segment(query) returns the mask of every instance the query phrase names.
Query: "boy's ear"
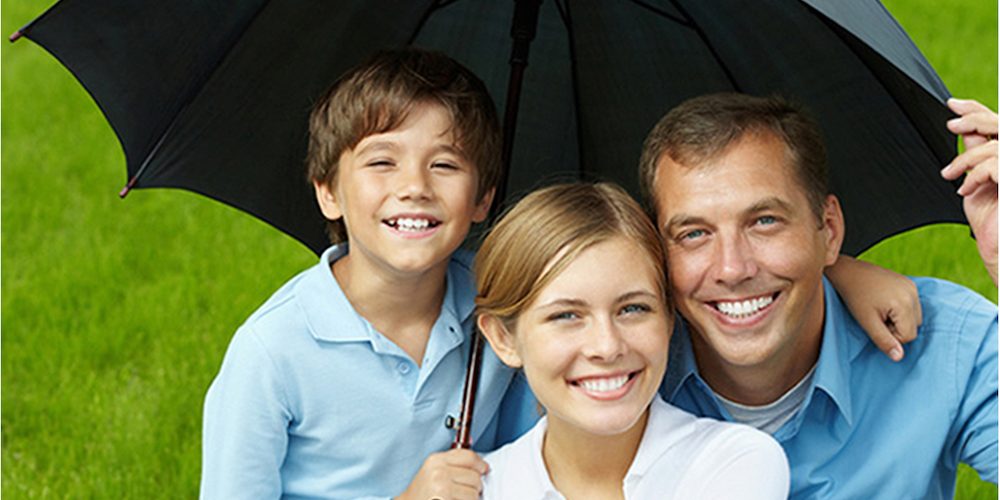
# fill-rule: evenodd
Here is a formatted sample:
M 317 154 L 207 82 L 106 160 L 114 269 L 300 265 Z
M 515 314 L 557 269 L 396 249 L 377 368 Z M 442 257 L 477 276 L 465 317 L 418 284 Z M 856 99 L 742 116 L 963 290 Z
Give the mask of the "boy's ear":
M 477 204 L 472 219 L 473 223 L 479 223 L 484 221 L 487 217 L 494 197 L 496 192 L 496 187 L 489 189 L 481 198 Z
M 480 331 L 485 337 L 496 354 L 505 364 L 513 368 L 519 368 L 523 365 L 521 359 L 516 349 L 513 336 L 496 316 L 486 314 L 477 316 L 477 325 Z
M 321 211 L 326 218 L 330 220 L 335 220 L 341 218 L 343 214 L 335 197 L 331 184 L 320 180 L 312 180 L 316 198 Z

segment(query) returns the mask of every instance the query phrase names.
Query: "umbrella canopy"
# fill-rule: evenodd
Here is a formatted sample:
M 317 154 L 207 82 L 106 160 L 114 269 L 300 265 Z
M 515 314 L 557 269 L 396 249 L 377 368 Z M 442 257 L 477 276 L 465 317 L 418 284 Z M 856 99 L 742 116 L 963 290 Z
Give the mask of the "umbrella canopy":
M 887 11 L 875 0 L 652 1 L 628 0 L 554 1 L 542 2 L 521 101 L 509 175 L 509 193 L 522 193 L 550 177 L 612 180 L 637 193 L 637 160 L 644 136 L 664 112 L 686 98 L 716 90 L 785 95 L 810 107 L 823 128 L 828 144 L 833 189 L 840 196 L 847 219 L 846 253 L 858 253 L 884 237 L 930 222 L 964 222 L 960 200 L 937 172 L 955 154 L 955 139 L 945 130 L 947 90 L 924 58 Z M 225 5 L 212 2 L 62 0 L 19 32 L 44 47 L 67 66 L 93 96 L 111 124 L 125 151 L 130 185 L 137 187 L 179 187 L 201 193 L 258 216 L 318 252 L 326 246 L 324 223 L 304 174 L 308 113 L 313 100 L 342 73 L 378 49 L 412 45 L 446 52 L 482 77 L 503 110 L 508 81 L 513 3 L 488 0 L 358 1 L 354 2 L 246 0 Z

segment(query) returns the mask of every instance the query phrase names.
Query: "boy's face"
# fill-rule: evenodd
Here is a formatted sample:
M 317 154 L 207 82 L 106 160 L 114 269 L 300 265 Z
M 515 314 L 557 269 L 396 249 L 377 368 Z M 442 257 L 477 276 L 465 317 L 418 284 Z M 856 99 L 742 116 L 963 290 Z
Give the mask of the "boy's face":
M 444 269 L 450 256 L 466 237 L 472 223 L 485 220 L 492 198 L 492 190 L 480 200 L 476 199 L 478 171 L 454 144 L 449 113 L 441 106 L 433 103 L 420 103 L 413 108 L 406 119 L 399 127 L 388 132 L 365 137 L 351 150 L 345 151 L 340 157 L 337 177 L 332 186 L 321 183 L 313 183 L 323 215 L 332 220 L 343 217 L 351 249 L 349 258 L 370 270 L 405 276 L 421 275 L 434 269 Z

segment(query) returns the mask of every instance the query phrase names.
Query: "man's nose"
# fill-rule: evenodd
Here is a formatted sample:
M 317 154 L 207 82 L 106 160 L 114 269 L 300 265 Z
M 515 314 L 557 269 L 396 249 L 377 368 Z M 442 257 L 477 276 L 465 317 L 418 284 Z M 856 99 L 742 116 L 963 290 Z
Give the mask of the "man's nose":
M 759 270 L 752 245 L 747 240 L 746 236 L 742 234 L 732 234 L 730 235 L 720 235 L 716 242 L 715 258 L 713 263 L 714 269 L 714 277 L 716 281 L 728 285 L 736 285 L 755 276 Z

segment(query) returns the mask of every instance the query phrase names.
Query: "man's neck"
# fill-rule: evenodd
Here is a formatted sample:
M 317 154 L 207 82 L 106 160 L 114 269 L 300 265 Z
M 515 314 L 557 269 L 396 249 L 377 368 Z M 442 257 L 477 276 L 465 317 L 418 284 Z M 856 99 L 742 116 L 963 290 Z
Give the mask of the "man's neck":
M 804 378 L 818 361 L 823 336 L 822 321 L 814 333 L 800 336 L 795 344 L 762 363 L 745 366 L 732 364 L 723 359 L 711 348 L 697 332 L 691 331 L 691 342 L 700 375 L 706 381 L 713 391 L 731 401 L 746 405 L 757 406 L 769 404 L 777 400 Z

